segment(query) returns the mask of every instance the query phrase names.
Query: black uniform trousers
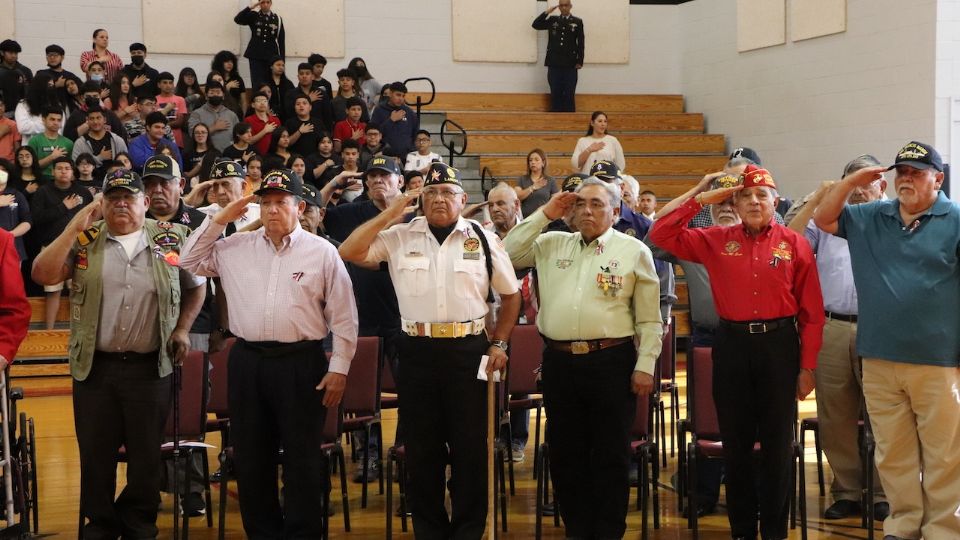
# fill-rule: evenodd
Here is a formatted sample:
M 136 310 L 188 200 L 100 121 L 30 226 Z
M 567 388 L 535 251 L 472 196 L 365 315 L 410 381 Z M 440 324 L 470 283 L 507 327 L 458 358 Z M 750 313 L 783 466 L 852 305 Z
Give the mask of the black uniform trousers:
M 171 400 L 171 376 L 158 377 L 159 352 L 147 354 L 131 353 L 107 353 L 95 351 L 92 368 L 85 381 L 73 380 L 73 403 L 81 469 L 81 514 L 89 520 L 83 531 L 86 540 L 126 538 L 139 539 L 156 538 L 158 531 L 156 524 L 158 506 L 160 502 L 161 445 L 163 441 L 163 431 Z M 118 450 L 125 446 L 127 458 L 127 484 L 115 501 Z
M 251 88 L 254 92 L 258 92 L 260 86 L 271 81 L 272 72 L 271 71 L 272 62 L 268 59 L 252 58 L 248 58 L 249 68 L 250 68 Z
M 551 90 L 551 112 L 576 112 L 576 107 L 575 96 L 578 79 L 578 70 L 574 67 L 568 67 L 548 66 L 547 71 L 548 83 Z
M 322 404 L 323 393 L 315 389 L 327 372 L 328 363 L 320 340 L 291 343 L 238 341 L 231 350 L 228 362 L 228 399 L 239 502 L 245 533 L 251 539 L 313 539 L 321 537 L 323 517 L 318 506 L 322 493 L 330 488 L 327 463 L 320 450 L 326 409 Z M 283 468 L 284 504 L 281 510 L 278 489 L 278 462 Z M 278 453 L 283 448 L 282 462 Z
M 547 347 L 544 352 L 542 371 L 543 392 L 548 421 L 546 437 L 550 447 L 550 465 L 567 537 L 590 539 L 622 538 L 625 532 L 629 497 L 629 430 L 635 417 L 637 396 L 631 391 L 631 378 L 636 362 L 636 350 L 632 341 L 603 350 L 581 355 L 557 351 Z
M 486 382 L 477 379 L 480 360 L 489 346 L 485 336 L 472 336 L 455 339 L 439 339 L 402 335 L 398 341 L 399 363 L 398 397 L 400 413 L 403 419 L 409 479 L 406 494 L 413 520 L 415 535 L 418 540 L 450 539 L 463 540 L 478 540 L 483 536 L 487 514 L 486 395 Z M 452 506 L 452 516 L 448 516 L 444 504 L 447 463 L 452 467 L 448 484 Z
M 732 535 L 753 538 L 757 533 L 757 508 L 760 512 L 760 532 L 763 539 L 781 539 L 787 537 L 787 522 L 794 433 L 797 377 L 799 372 L 799 342 L 796 328 L 790 325 L 762 334 L 752 334 L 726 326 L 722 322 L 716 333 L 713 351 L 713 389 L 724 452 L 726 496 Z M 760 441 L 761 451 L 759 463 L 752 457 L 755 441 Z

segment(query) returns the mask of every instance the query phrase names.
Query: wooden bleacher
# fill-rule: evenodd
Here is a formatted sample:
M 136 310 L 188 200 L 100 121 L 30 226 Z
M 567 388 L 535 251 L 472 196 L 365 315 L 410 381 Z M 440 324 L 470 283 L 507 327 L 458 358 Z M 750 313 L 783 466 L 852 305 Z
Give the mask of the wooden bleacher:
M 549 112 L 549 94 L 503 93 L 466 93 L 449 92 L 437 94 L 428 111 L 512 111 Z M 578 94 L 576 98 L 578 110 L 589 114 L 593 110 L 614 111 L 672 113 L 684 113 L 684 101 L 682 95 Z M 418 95 L 427 100 L 429 95 L 411 91 L 407 96 L 407 102 L 415 102 Z

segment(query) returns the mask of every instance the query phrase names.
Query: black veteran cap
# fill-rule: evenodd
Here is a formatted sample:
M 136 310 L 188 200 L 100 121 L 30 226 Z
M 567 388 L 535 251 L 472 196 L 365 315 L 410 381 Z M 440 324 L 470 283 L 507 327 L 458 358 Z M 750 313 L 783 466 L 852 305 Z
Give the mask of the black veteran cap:
M 321 197 L 316 189 L 312 186 L 308 184 L 303 184 L 302 189 L 302 199 L 309 205 L 319 207 L 323 207 Z
M 367 169 L 364 174 L 364 178 L 372 170 L 376 169 L 385 171 L 391 174 L 401 175 L 402 173 L 396 159 L 392 157 L 382 156 L 375 156 L 369 163 Z
M 912 167 L 916 169 L 924 169 L 933 168 L 940 172 L 943 172 L 943 164 L 940 154 L 931 146 L 920 142 L 912 141 L 900 149 L 893 164 L 886 170 L 891 170 L 895 168 L 899 165 L 904 165 Z
M 621 171 L 619 167 L 613 162 L 605 160 L 595 162 L 591 167 L 590 174 L 608 182 L 620 178 Z
M 243 170 L 241 165 L 233 160 L 226 159 L 222 159 L 215 162 L 210 173 L 210 179 L 218 179 L 235 177 L 238 178 L 244 178 Z
M 562 191 L 567 192 L 574 192 L 582 183 L 586 179 L 590 176 L 579 173 L 575 173 L 568 176 L 563 180 L 562 185 Z
M 144 187 L 141 178 L 137 173 L 126 169 L 118 169 L 105 176 L 104 182 L 102 188 L 104 194 L 114 189 L 123 188 L 135 193 L 143 193 Z
M 462 176 L 459 170 L 440 162 L 433 162 L 430 166 L 425 178 L 425 186 L 445 184 L 453 184 L 462 187 Z
M 171 156 L 162 155 L 151 156 L 145 163 L 142 172 L 143 178 L 154 176 L 167 180 L 179 178 L 180 174 L 179 167 L 175 160 Z
M 263 179 L 259 188 L 253 193 L 260 196 L 268 191 L 275 191 L 287 193 L 299 197 L 303 197 L 303 184 L 301 179 L 296 173 L 289 169 L 275 169 L 267 174 Z
M 757 165 L 763 165 L 760 158 L 756 151 L 751 148 L 747 147 L 740 147 L 733 150 L 730 155 L 728 159 L 743 158 L 747 159 L 751 161 Z

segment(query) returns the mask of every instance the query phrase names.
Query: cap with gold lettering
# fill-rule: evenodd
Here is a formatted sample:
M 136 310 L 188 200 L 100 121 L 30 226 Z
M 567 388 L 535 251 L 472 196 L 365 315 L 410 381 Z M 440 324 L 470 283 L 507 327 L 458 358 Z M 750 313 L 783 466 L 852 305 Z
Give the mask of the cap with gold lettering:
M 235 161 L 227 159 L 220 159 L 215 162 L 210 173 L 209 178 L 215 180 L 225 178 L 237 178 L 244 179 L 243 167 Z
M 608 183 L 621 177 L 621 171 L 618 165 L 608 160 L 602 160 L 594 163 L 590 169 L 590 174 Z
M 734 176 L 727 174 L 714 179 L 711 184 L 711 189 L 726 188 L 734 187 L 740 184 L 740 179 Z
M 179 165 L 172 157 L 161 154 L 148 158 L 143 167 L 142 175 L 144 178 L 154 176 L 167 180 L 179 179 L 180 175 Z
M 740 178 L 744 187 L 747 188 L 762 186 L 777 189 L 776 185 L 772 176 L 767 170 L 753 165 L 747 165 Z
M 943 172 L 943 165 L 941 157 L 937 150 L 931 146 L 917 141 L 912 141 L 900 149 L 893 164 L 886 170 L 891 170 L 900 165 L 905 165 L 917 169 L 924 169 L 933 168 L 940 172 Z
M 102 192 L 106 193 L 114 189 L 121 188 L 126 189 L 136 194 L 144 192 L 144 187 L 140 176 L 135 172 L 125 169 L 118 169 L 105 176 L 104 182 L 102 188 Z
M 562 191 L 567 192 L 575 192 L 585 179 L 590 177 L 581 173 L 573 173 L 568 176 L 563 180 L 562 185 Z
M 375 156 L 370 161 L 364 174 L 364 178 L 371 171 L 375 169 L 398 175 L 403 174 L 395 158 L 386 156 Z
M 430 166 L 425 178 L 425 186 L 444 184 L 453 184 L 462 187 L 462 177 L 459 170 L 440 162 L 433 162 Z

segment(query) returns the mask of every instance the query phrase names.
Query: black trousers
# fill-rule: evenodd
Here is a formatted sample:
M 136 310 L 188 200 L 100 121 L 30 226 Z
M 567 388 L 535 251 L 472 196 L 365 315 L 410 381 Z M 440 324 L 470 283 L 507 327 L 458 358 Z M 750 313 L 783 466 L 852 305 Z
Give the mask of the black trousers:
M 732 535 L 754 537 L 757 533 L 757 508 L 760 512 L 760 533 L 763 539 L 786 539 L 794 428 L 797 377 L 799 372 L 799 342 L 796 328 L 789 326 L 763 334 L 748 334 L 721 325 L 716 334 L 713 352 L 713 391 L 724 449 L 726 496 Z M 757 440 L 761 445 L 759 464 L 752 458 L 753 446 Z
M 289 344 L 250 342 L 239 339 L 231 350 L 228 363 L 228 394 L 235 469 L 242 520 L 247 537 L 254 539 L 271 539 L 320 538 L 322 531 L 322 517 L 318 504 L 322 492 L 328 489 L 329 480 L 326 461 L 320 452 L 322 431 L 327 410 L 322 404 L 323 393 L 315 390 L 329 367 L 320 341 L 308 341 Z M 283 466 L 284 504 L 281 510 L 278 489 L 278 462 Z M 278 452 L 283 448 L 282 463 L 278 461 Z
M 633 343 L 625 343 L 611 348 L 583 355 L 575 355 L 546 348 L 544 353 L 542 375 L 545 406 L 549 420 L 546 435 L 550 448 L 550 465 L 567 536 L 587 539 L 620 538 L 625 534 L 629 494 L 629 431 L 636 412 L 636 395 L 631 392 L 631 377 L 637 359 Z
M 562 67 L 550 66 L 547 73 L 548 81 L 551 91 L 551 112 L 576 112 L 575 96 L 578 79 L 578 70 L 574 67 Z
M 250 88 L 255 92 L 259 91 L 259 86 L 268 82 L 271 80 L 271 62 L 266 59 L 260 59 L 248 58 L 249 66 L 250 70 L 251 84 Z
M 449 539 L 478 540 L 483 536 L 487 512 L 486 399 L 486 382 L 476 379 L 480 361 L 488 346 L 488 340 L 481 335 L 457 339 L 416 338 L 404 335 L 398 341 L 400 375 L 398 380 L 399 408 L 404 424 L 409 480 L 406 494 L 413 517 L 414 530 L 417 540 Z M 447 462 L 452 466 L 448 484 L 452 505 L 452 516 L 448 516 L 444 505 Z
M 81 514 L 90 520 L 83 529 L 85 539 L 156 538 L 158 531 L 156 524 L 160 485 L 161 457 L 160 447 L 163 440 L 163 430 L 171 401 L 171 377 L 158 377 L 158 353 L 142 355 L 134 353 L 103 353 L 96 351 L 93 358 L 93 366 L 85 381 L 73 380 L 73 402 L 81 471 Z M 115 501 L 118 448 L 125 447 L 128 461 L 126 486 Z

